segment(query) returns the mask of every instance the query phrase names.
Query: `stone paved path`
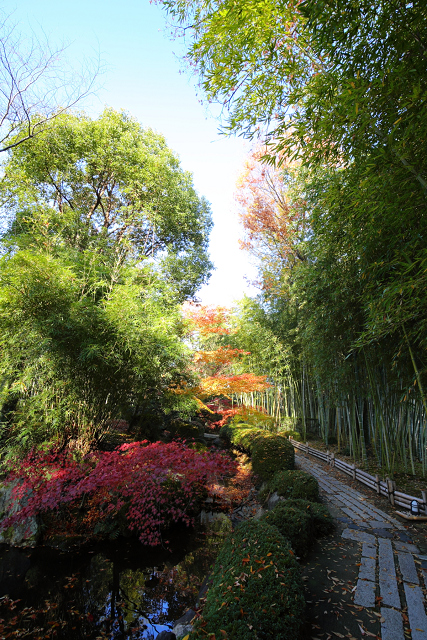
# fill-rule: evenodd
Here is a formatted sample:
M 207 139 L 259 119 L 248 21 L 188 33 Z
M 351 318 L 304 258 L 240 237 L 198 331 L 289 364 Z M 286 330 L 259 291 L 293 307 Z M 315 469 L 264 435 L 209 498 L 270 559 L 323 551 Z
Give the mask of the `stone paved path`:
M 318 481 L 323 496 L 333 506 L 338 520 L 343 525 L 342 538 L 359 543 L 361 547 L 360 565 L 358 579 L 354 592 L 354 604 L 367 608 L 380 607 L 381 619 L 381 640 L 406 640 L 410 637 L 404 634 L 403 618 L 409 622 L 412 640 L 427 640 L 427 626 L 426 603 L 423 592 L 427 587 L 427 572 L 425 568 L 425 560 L 419 558 L 419 549 L 411 543 L 402 524 L 391 516 L 371 504 L 364 495 L 328 474 L 327 470 L 312 460 L 296 454 L 296 466 L 314 476 Z

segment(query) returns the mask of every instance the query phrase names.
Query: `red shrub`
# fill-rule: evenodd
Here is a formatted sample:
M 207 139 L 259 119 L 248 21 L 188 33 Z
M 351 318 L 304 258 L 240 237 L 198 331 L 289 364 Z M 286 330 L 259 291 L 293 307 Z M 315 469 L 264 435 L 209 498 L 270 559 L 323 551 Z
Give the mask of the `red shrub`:
M 16 482 L 12 496 L 19 506 L 17 512 L 5 518 L 0 525 L 2 529 L 35 515 L 56 509 L 62 505 L 69 504 L 72 508 L 83 495 L 89 496 L 92 508 L 98 499 L 103 512 L 113 514 L 124 508 L 129 528 L 138 532 L 141 542 L 154 546 L 160 542 L 160 529 L 172 522 L 183 521 L 190 525 L 192 519 L 190 515 L 197 502 L 219 478 L 234 472 L 237 465 L 225 454 L 217 452 L 198 452 L 178 442 L 167 443 L 157 442 L 151 444 L 145 441 L 123 445 L 112 452 L 99 452 L 89 455 L 82 461 L 76 462 L 70 453 L 32 453 L 12 468 L 6 482 Z

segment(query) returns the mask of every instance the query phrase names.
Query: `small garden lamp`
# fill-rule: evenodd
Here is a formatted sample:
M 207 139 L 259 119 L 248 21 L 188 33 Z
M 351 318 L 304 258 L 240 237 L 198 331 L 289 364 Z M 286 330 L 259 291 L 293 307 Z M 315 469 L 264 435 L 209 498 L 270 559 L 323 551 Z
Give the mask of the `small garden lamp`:
M 411 503 L 411 514 L 415 516 L 419 515 L 419 506 L 417 500 L 412 500 Z

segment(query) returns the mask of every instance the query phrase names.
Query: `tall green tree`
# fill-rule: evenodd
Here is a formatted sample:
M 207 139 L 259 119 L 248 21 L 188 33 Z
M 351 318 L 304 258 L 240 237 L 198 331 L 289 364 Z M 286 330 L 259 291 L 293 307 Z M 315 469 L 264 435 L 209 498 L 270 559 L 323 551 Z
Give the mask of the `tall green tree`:
M 180 168 L 178 159 L 169 148 L 161 135 L 142 129 L 139 123 L 123 113 L 107 110 L 97 120 L 66 114 L 56 119 L 50 126 L 48 134 L 16 149 L 4 167 L 6 178 L 2 195 L 12 223 L 7 238 L 10 246 L 32 247 L 53 253 L 63 250 L 79 256 L 87 250 L 96 250 L 103 260 L 119 266 L 131 259 L 155 263 L 167 281 L 176 286 L 176 296 L 182 300 L 192 296 L 197 288 L 206 281 L 211 265 L 206 254 L 211 222 L 209 206 L 205 199 L 198 196 L 192 184 L 191 175 Z
M 161 136 L 143 128 L 128 116 L 108 110 L 95 122 L 84 116 L 63 115 L 53 122 L 47 135 L 17 147 L 4 166 L 5 176 L 2 194 L 9 227 L 3 238 L 3 256 L 0 261 L 1 391 L 3 443 L 27 447 L 47 441 L 74 442 L 85 448 L 100 438 L 115 418 L 129 418 L 142 406 L 154 401 L 166 408 L 177 400 L 167 389 L 186 377 L 187 349 L 181 338 L 183 332 L 179 304 L 194 295 L 198 286 L 208 278 L 210 266 L 206 250 L 211 221 L 208 204 L 194 192 L 190 175 L 184 172 Z

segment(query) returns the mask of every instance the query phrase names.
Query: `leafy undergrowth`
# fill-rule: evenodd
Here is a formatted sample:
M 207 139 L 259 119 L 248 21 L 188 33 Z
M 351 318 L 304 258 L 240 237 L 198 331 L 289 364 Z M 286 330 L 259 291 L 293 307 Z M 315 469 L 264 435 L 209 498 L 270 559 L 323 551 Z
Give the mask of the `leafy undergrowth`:
M 230 508 L 234 508 L 238 505 L 246 501 L 250 494 L 253 487 L 253 477 L 250 460 L 247 455 L 234 450 L 233 452 L 237 465 L 235 472 L 230 477 L 226 479 L 223 491 Z
M 138 534 L 140 541 L 153 546 L 161 543 L 161 532 L 175 522 L 183 522 L 190 525 L 206 499 L 211 493 L 217 494 L 220 480 L 235 473 L 237 465 L 228 455 L 217 451 L 197 451 L 181 442 L 164 443 L 143 441 L 124 445 L 111 452 L 94 452 L 77 461 L 70 452 L 51 451 L 43 453 L 32 453 L 11 468 L 6 483 L 13 485 L 12 498 L 21 507 L 4 519 L 0 525 L 5 529 L 28 518 L 46 513 L 50 514 L 49 523 L 52 527 L 65 525 L 69 535 L 78 534 L 91 537 L 96 534 L 118 535 L 125 528 Z

